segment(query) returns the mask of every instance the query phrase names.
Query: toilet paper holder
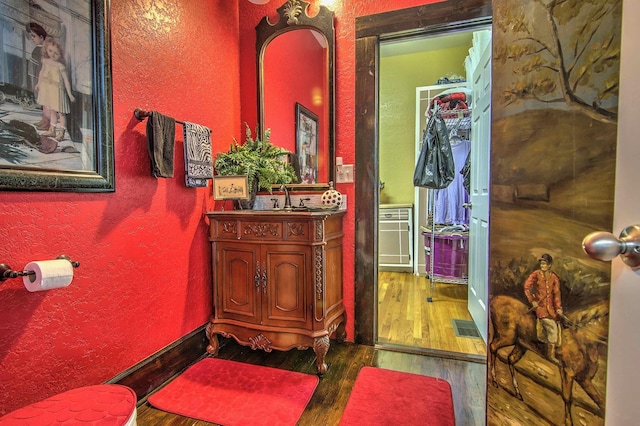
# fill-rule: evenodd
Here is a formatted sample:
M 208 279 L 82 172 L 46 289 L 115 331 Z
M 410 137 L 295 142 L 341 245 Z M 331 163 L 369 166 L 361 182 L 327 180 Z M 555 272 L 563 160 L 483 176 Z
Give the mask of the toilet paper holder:
M 12 270 L 10 266 L 6 264 L 2 263 L 0 266 L 0 282 L 4 282 L 7 279 L 12 278 L 16 278 L 22 276 L 34 275 L 36 271 L 28 270 L 18 271 Z M 69 261 L 74 268 L 80 267 L 80 263 L 76 261 L 72 261 L 68 256 L 64 255 L 60 255 L 55 259 L 65 259 Z

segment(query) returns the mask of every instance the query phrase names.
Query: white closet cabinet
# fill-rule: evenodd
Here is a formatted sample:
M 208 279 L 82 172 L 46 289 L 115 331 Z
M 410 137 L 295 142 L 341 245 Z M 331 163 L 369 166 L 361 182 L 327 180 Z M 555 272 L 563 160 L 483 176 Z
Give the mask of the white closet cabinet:
M 378 240 L 378 266 L 379 270 L 396 271 L 404 271 L 411 272 L 413 269 L 413 225 L 412 227 L 413 206 L 409 205 L 393 204 L 382 204 L 379 209 Z

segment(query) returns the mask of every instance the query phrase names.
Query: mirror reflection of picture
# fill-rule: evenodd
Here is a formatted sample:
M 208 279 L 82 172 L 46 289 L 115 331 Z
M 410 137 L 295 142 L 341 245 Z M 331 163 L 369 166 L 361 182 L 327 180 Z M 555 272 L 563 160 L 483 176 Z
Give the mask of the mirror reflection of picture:
M 318 173 L 318 116 L 300 104 L 296 102 L 296 152 L 299 162 L 301 183 L 310 184 L 317 183 Z

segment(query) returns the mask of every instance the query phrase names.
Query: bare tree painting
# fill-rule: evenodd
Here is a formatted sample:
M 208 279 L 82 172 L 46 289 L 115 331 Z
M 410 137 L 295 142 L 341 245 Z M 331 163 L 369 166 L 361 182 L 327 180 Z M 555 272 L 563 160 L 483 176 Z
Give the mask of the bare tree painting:
M 617 118 L 618 68 L 620 56 L 620 36 L 619 25 L 621 18 L 622 0 L 535 0 L 514 8 L 502 1 L 494 10 L 502 18 L 495 23 L 496 29 L 506 35 L 494 48 L 494 60 L 502 66 L 509 66 L 514 76 L 503 92 L 505 106 L 533 99 L 545 104 L 562 103 L 579 110 L 596 119 L 611 122 Z

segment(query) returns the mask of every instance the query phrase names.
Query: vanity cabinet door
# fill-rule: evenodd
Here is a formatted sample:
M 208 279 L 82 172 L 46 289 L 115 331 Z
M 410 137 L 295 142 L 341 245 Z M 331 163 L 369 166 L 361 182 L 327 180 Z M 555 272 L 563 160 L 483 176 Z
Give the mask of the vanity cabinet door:
M 296 327 L 308 329 L 311 325 L 311 304 L 309 287 L 311 272 L 311 251 L 308 246 L 290 245 L 264 245 L 262 251 L 262 262 L 267 272 L 266 286 L 262 287 L 262 325 L 281 327 Z
M 216 244 L 217 262 L 214 279 L 215 317 L 219 319 L 232 319 L 250 323 L 260 323 L 261 313 L 261 271 L 259 271 L 259 246 L 248 243 L 223 243 Z

